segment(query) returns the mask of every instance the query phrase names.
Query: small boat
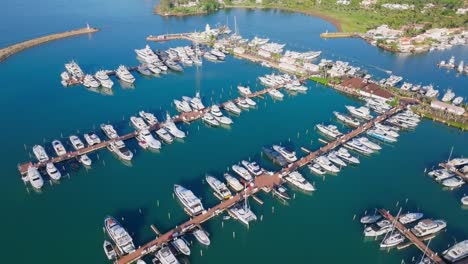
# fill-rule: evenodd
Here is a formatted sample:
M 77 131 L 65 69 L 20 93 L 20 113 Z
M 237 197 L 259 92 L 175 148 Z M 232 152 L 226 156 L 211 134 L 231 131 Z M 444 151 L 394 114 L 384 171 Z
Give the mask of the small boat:
M 409 213 L 401 215 L 398 219 L 399 222 L 405 225 L 405 224 L 409 224 L 419 220 L 423 217 L 423 213 Z
M 455 176 L 450 178 L 449 178 L 442 181 L 441 184 L 446 187 L 453 188 L 457 188 L 463 185 L 465 182 L 461 177 Z
M 194 237 L 198 240 L 197 241 L 204 245 L 209 246 L 210 244 L 210 240 L 207 234 L 204 230 L 197 228 L 193 233 Z
M 282 185 L 280 185 L 273 188 L 274 195 L 275 194 L 279 197 L 283 199 L 287 200 L 291 199 L 291 197 L 288 192 L 286 188 Z
M 182 238 L 180 237 L 173 240 L 171 244 L 181 253 L 188 256 L 192 253 L 191 252 L 189 246 L 188 246 L 186 241 Z
M 150 76 L 154 73 L 149 69 L 149 65 L 138 65 L 137 70 L 139 73 L 145 76 Z M 156 69 L 160 71 L 157 67 Z
M 83 143 L 79 137 L 75 135 L 71 135 L 69 138 L 71 143 L 75 150 L 79 150 L 85 148 L 84 144 Z
M 55 153 L 56 151 L 57 156 L 61 156 L 66 154 L 67 151 L 66 150 L 62 143 L 58 140 L 54 140 L 53 142 L 52 140 L 52 148 L 53 146 Z
M 234 191 L 239 192 L 243 190 L 244 188 L 244 187 L 240 182 L 238 179 L 227 173 L 225 173 L 224 176 L 225 180 L 226 178 L 227 185 L 233 189 Z
M 322 175 L 326 174 L 326 171 L 318 164 L 314 162 L 314 163 L 308 165 L 309 170 L 313 173 L 317 174 L 318 175 Z
M 82 155 L 78 157 L 79 162 L 86 166 L 91 166 L 92 164 L 92 160 L 85 154 Z
M 173 138 L 165 129 L 161 128 L 157 130 L 156 133 L 160 139 L 161 139 L 165 142 L 170 144 L 171 143 L 173 142 Z
M 468 240 L 465 240 L 458 243 L 446 250 L 442 253 L 444 258 L 452 263 L 459 263 L 456 261 L 460 261 L 468 257 Z
M 232 168 L 232 170 L 236 173 L 244 180 L 248 182 L 252 181 L 253 179 L 250 173 L 244 168 L 238 165 L 233 165 Z
M 276 89 L 269 89 L 268 92 L 268 94 L 272 95 L 271 96 L 275 98 L 280 99 L 284 98 L 284 95 Z
M 54 180 L 60 180 L 61 176 L 61 174 L 60 172 L 52 162 L 50 162 L 46 164 L 46 170 L 48 175 Z
M 213 190 L 215 192 L 216 196 L 222 200 L 224 199 L 228 199 L 231 197 L 231 193 L 225 184 L 216 178 L 212 176 L 208 175 L 206 175 L 206 180 L 209 185 Z
M 372 215 L 366 215 L 362 217 L 361 216 L 360 222 L 363 224 L 371 224 L 375 223 L 381 219 L 383 217 L 379 214 L 374 214 Z
M 240 98 L 238 99 L 236 104 L 241 108 L 246 109 L 250 108 L 250 105 L 248 104 L 247 103 L 245 100 L 246 99 Z
M 380 248 L 387 248 L 396 246 L 402 243 L 405 239 L 405 238 L 401 233 L 397 232 L 389 236 L 380 243 Z
M 109 261 L 117 257 L 116 251 L 115 251 L 113 246 L 112 245 L 109 241 L 105 240 L 103 244 L 103 248 L 106 255 Z
M 256 102 L 250 98 L 246 97 L 245 99 L 244 97 L 245 102 L 251 107 L 255 107 L 256 106 Z
M 39 162 L 44 162 L 49 160 L 49 157 L 46 152 L 44 148 L 40 145 L 37 145 L 33 146 L 33 152 Z
M 241 109 L 240 109 L 231 101 L 229 101 L 224 104 L 224 109 L 225 109 L 230 112 L 235 114 L 239 114 L 241 113 Z
M 206 122 L 208 124 L 215 127 L 219 126 L 220 124 L 214 117 L 211 113 L 208 112 L 203 115 L 202 120 Z
M 293 171 L 286 176 L 284 177 L 286 181 L 290 183 L 294 186 L 304 191 L 310 192 L 315 191 L 315 187 L 309 182 L 297 171 Z
M 36 167 L 31 166 L 29 167 L 28 168 L 27 174 L 27 178 L 34 189 L 41 189 L 44 183 L 43 179 L 38 170 Z
M 468 206 L 468 196 L 465 196 L 461 198 L 461 201 L 462 205 Z

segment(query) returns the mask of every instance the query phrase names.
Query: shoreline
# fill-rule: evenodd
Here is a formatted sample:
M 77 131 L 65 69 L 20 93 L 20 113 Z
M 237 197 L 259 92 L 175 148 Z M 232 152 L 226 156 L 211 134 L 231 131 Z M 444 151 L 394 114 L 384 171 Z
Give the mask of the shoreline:
M 9 57 L 14 55 L 24 50 L 49 42 L 65 38 L 86 34 L 94 33 L 99 31 L 99 28 L 94 28 L 86 27 L 84 28 L 57 33 L 52 34 L 35 38 L 11 45 L 0 49 L 0 62 L 4 61 Z
M 154 6 L 153 10 L 153 14 L 162 16 L 163 17 L 172 17 L 170 16 L 179 17 L 192 16 L 205 15 L 209 13 L 201 11 L 199 12 L 185 13 L 161 13 L 160 6 L 160 4 L 158 4 Z

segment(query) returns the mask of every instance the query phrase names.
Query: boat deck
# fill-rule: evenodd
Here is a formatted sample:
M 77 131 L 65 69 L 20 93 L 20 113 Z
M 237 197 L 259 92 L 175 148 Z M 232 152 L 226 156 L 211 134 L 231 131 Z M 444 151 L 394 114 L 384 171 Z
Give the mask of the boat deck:
M 399 232 L 405 236 L 412 244 L 416 245 L 419 250 L 420 250 L 428 257 L 434 262 L 438 264 L 445 264 L 445 263 L 440 256 L 439 256 L 426 245 L 422 240 L 417 237 L 407 228 L 393 217 L 390 213 L 390 212 L 384 209 L 379 209 L 379 213 L 385 218 L 394 223 Z
M 461 178 L 467 183 L 468 183 L 468 176 L 463 174 L 463 173 L 458 170 L 451 170 L 452 166 L 451 168 L 447 163 L 441 163 L 438 165 L 449 171 L 454 173 Z

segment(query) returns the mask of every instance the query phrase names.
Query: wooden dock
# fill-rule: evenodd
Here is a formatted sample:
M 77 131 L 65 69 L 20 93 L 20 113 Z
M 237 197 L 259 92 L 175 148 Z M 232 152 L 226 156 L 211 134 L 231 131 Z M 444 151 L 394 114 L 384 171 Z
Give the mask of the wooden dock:
M 379 209 L 379 213 L 385 218 L 392 222 L 401 234 L 403 235 L 413 244 L 419 249 L 428 257 L 434 262 L 438 264 L 445 264 L 441 257 L 440 257 L 433 251 L 422 241 L 417 237 L 407 228 L 393 217 L 387 210 L 383 209 Z
M 126 264 L 134 262 L 143 257 L 156 251 L 162 246 L 170 241 L 176 233 L 178 235 L 189 231 L 202 223 L 207 221 L 223 212 L 242 200 L 254 195 L 259 191 L 265 189 L 271 189 L 279 185 L 284 183 L 283 177 L 287 175 L 291 172 L 301 167 L 306 165 L 320 155 L 343 144 L 349 140 L 370 128 L 376 122 L 381 122 L 389 116 L 394 114 L 401 110 L 400 106 L 390 110 L 386 113 L 374 119 L 352 131 L 340 138 L 298 160 L 272 175 L 264 174 L 254 178 L 252 184 L 248 185 L 245 190 L 228 199 L 221 202 L 200 215 L 194 217 L 152 240 L 136 250 L 136 251 L 121 257 L 114 262 L 116 264 Z M 444 262 L 437 262 L 442 264 Z
M 320 36 L 322 38 L 356 38 L 361 37 L 361 34 L 356 32 L 334 32 L 330 33 L 326 32 L 327 33 L 321 33 Z
M 446 163 L 441 163 L 438 165 L 445 169 L 449 171 L 454 173 L 461 178 L 467 183 L 468 183 L 468 176 L 463 174 L 463 173 L 456 169 L 450 166 Z
M 43 44 L 52 41 L 65 38 L 86 34 L 94 33 L 100 30 L 96 28 L 85 27 L 85 28 L 78 29 L 44 36 L 29 40 L 19 43 L 0 49 L 0 62 L 17 53 L 29 48 Z
M 192 35 L 192 33 L 180 33 L 176 34 L 166 34 L 162 35 L 154 36 L 151 35 L 146 38 L 147 41 L 159 42 L 163 42 L 175 40 L 187 40 L 196 43 L 203 44 L 207 43 L 207 41 L 195 38 Z

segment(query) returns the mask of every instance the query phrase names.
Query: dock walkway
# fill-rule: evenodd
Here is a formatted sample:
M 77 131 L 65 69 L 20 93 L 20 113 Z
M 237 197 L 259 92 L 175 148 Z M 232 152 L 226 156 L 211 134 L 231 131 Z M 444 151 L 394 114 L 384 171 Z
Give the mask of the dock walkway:
M 44 36 L 29 40 L 19 43 L 0 49 L 0 62 L 17 53 L 29 48 L 48 42 L 56 40 L 84 34 L 94 33 L 100 30 L 96 28 L 85 27 L 85 28 L 78 29 Z
M 401 107 L 397 107 L 390 110 L 386 113 L 374 119 L 352 131 L 340 138 L 298 160 L 272 175 L 267 174 L 263 174 L 255 178 L 253 182 L 243 191 L 229 199 L 221 202 L 215 206 L 209 209 L 204 213 L 188 220 L 175 228 L 157 237 L 153 240 L 147 243 L 133 252 L 120 258 L 113 263 L 118 264 L 126 264 L 134 262 L 148 254 L 153 253 L 172 239 L 174 235 L 179 235 L 204 222 L 218 215 L 245 198 L 252 196 L 262 189 L 270 189 L 284 183 L 283 177 L 296 170 L 306 165 L 318 156 L 345 143 L 349 140 L 370 128 L 376 122 L 381 122 L 389 116 L 394 114 L 401 110 Z
M 207 41 L 199 39 L 192 37 L 192 33 L 178 33 L 176 34 L 167 34 L 155 36 L 151 35 L 146 38 L 147 41 L 160 42 L 170 41 L 173 40 L 186 40 L 191 41 L 197 43 L 207 43 Z
M 416 245 L 418 249 L 419 249 L 428 257 L 434 262 L 438 264 L 445 264 L 445 263 L 440 256 L 439 256 L 433 251 L 423 242 L 417 237 L 407 228 L 393 217 L 390 213 L 390 212 L 384 209 L 379 209 L 379 213 L 385 218 L 392 222 L 401 234 L 403 234 L 412 244 Z

